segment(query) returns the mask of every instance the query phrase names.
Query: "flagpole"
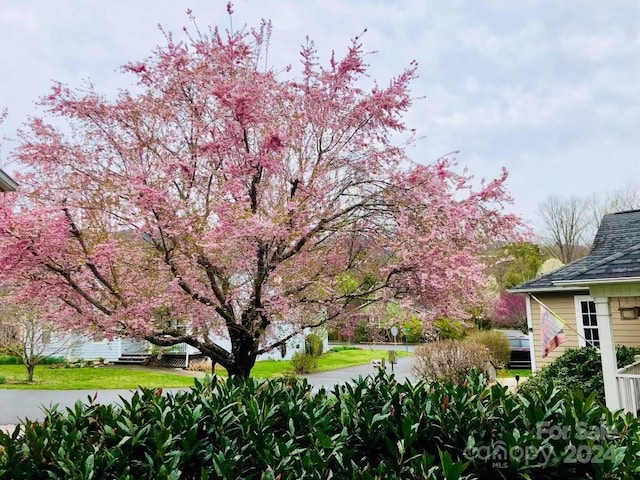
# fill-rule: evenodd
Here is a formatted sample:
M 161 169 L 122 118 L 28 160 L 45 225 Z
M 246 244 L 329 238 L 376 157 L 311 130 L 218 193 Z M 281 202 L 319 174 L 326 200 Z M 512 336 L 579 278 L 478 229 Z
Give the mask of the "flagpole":
M 533 294 L 529 293 L 530 297 L 534 300 L 541 306 L 551 313 L 555 318 L 572 331 L 579 337 L 584 340 L 586 345 L 589 345 L 590 342 L 579 332 L 571 326 L 564 321 L 560 316 L 539 300 Z

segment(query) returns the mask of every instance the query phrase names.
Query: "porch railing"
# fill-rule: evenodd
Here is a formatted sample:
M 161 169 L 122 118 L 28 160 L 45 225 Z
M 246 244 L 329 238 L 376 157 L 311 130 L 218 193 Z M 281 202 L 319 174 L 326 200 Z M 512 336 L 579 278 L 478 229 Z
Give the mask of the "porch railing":
M 177 344 L 170 347 L 164 347 L 163 350 L 164 353 L 185 353 L 187 349 L 187 344 L 185 343 L 179 343 L 181 344 Z
M 166 347 L 163 349 L 164 353 L 173 354 L 187 354 L 191 355 L 200 353 L 199 350 L 185 343 L 180 343 L 170 347 Z
M 640 360 L 634 363 L 626 366 L 618 370 L 616 377 L 618 392 L 622 408 L 626 411 L 631 413 L 636 416 L 637 416 L 640 409 Z

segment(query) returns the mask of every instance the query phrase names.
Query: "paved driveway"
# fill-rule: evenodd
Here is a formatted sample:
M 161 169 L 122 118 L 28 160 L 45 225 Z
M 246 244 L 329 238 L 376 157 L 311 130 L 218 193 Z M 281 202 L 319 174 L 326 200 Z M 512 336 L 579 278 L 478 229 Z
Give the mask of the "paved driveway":
M 55 407 L 62 408 L 71 407 L 78 401 L 86 402 L 91 397 L 96 396 L 96 401 L 103 404 L 118 402 L 121 397 L 128 399 L 132 396 L 132 391 L 126 390 L 63 390 L 52 391 L 48 390 L 6 390 L 0 389 L 0 425 L 15 424 L 26 418 L 37 420 L 44 418 L 42 407 Z M 374 368 L 370 365 L 365 365 L 326 372 L 306 375 L 309 382 L 316 388 L 324 387 L 329 388 L 337 384 L 346 382 L 354 378 L 374 374 Z M 395 367 L 396 377 L 400 380 L 407 378 L 412 379 L 410 372 L 410 367 L 413 357 L 398 357 L 399 362 Z
M 347 368 L 325 372 L 316 373 L 305 375 L 310 384 L 317 388 L 321 387 L 330 388 L 337 384 L 342 384 L 360 376 L 365 376 L 375 374 L 376 370 L 370 365 L 360 366 Z M 393 372 L 397 380 L 402 381 L 406 379 L 414 381 L 415 377 L 409 371 L 415 357 L 398 357 L 398 364 L 394 365 Z M 387 371 L 391 374 L 391 366 L 387 364 Z
M 117 402 L 120 396 L 131 398 L 132 392 L 127 390 L 102 390 L 97 392 L 93 390 L 58 390 L 54 391 L 44 390 L 0 390 L 0 425 L 7 424 L 14 424 L 23 419 L 27 418 L 37 420 L 44 418 L 43 407 L 57 406 L 60 408 L 71 407 L 78 401 L 87 402 L 89 396 L 96 396 L 96 401 L 102 403 L 110 403 Z

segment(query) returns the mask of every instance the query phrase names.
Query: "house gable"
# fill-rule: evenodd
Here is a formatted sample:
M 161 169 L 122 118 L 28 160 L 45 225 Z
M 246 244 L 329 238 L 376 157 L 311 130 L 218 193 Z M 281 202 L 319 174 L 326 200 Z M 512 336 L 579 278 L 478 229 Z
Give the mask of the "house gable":
M 578 260 L 547 274 L 512 288 L 508 292 L 515 293 L 541 292 L 548 291 L 561 291 L 569 289 L 582 289 L 586 291 L 595 283 L 615 282 L 620 283 L 640 281 L 640 210 L 633 210 L 604 215 L 597 233 L 591 251 L 588 256 Z
M 559 269 L 510 289 L 509 293 L 528 293 L 528 318 L 534 363 L 537 368 L 550 362 L 568 348 L 582 346 L 590 339 L 600 339 L 601 333 L 611 345 L 640 346 L 640 330 L 636 320 L 624 320 L 619 310 L 639 307 L 640 303 L 640 209 L 605 215 L 588 256 L 571 263 Z M 554 350 L 546 358 L 542 358 L 541 341 L 540 305 L 533 300 L 538 300 L 565 322 L 564 332 L 569 340 Z M 596 305 L 600 301 L 601 313 L 597 313 Z

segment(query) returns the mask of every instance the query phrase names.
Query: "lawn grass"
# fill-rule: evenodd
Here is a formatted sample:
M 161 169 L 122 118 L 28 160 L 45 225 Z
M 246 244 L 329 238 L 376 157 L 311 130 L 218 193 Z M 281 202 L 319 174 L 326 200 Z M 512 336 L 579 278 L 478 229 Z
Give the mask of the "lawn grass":
M 96 368 L 51 368 L 45 365 L 36 367 L 33 383 L 26 383 L 26 368 L 21 365 L 0 365 L 0 377 L 5 377 L 5 383 L 0 385 L 0 389 L 68 390 L 121 389 L 134 389 L 140 386 L 152 388 L 158 387 L 169 388 L 193 386 L 193 378 L 189 375 L 180 374 L 169 369 L 131 368 L 107 366 Z M 379 359 L 387 356 L 387 351 L 357 350 L 345 350 L 337 352 L 327 352 L 320 357 L 315 373 L 368 364 L 373 359 Z M 291 361 L 266 360 L 257 362 L 251 373 L 255 378 L 271 378 L 293 373 Z M 226 377 L 226 370 L 218 366 L 215 373 Z M 408 352 L 398 351 L 398 356 L 409 356 Z M 193 376 L 199 376 L 194 371 Z
M 376 350 L 358 350 L 344 350 L 337 352 L 330 351 L 323 354 L 318 361 L 318 367 L 312 373 L 328 371 L 355 366 L 369 364 L 372 359 L 380 359 L 388 355 L 386 351 Z M 293 369 L 290 361 L 282 360 L 264 360 L 256 363 L 252 371 L 251 376 L 258 378 L 270 378 L 293 373 Z M 411 354 L 403 351 L 398 351 L 398 356 L 404 357 Z M 220 373 L 224 373 L 224 369 Z
M 134 389 L 140 386 L 153 388 L 158 387 L 168 388 L 193 386 L 194 382 L 192 377 L 174 373 L 170 370 L 112 367 L 108 366 L 96 368 L 57 368 L 53 369 L 45 365 L 36 367 L 33 383 L 26 383 L 26 370 L 24 366 L 14 365 L 1 365 L 0 370 L 0 376 L 5 377 L 6 383 L 0 385 L 1 389 L 66 390 L 123 389 Z
M 513 377 L 517 374 L 522 378 L 527 378 L 532 375 L 532 371 L 529 369 L 499 369 L 498 372 L 498 377 L 502 378 Z

